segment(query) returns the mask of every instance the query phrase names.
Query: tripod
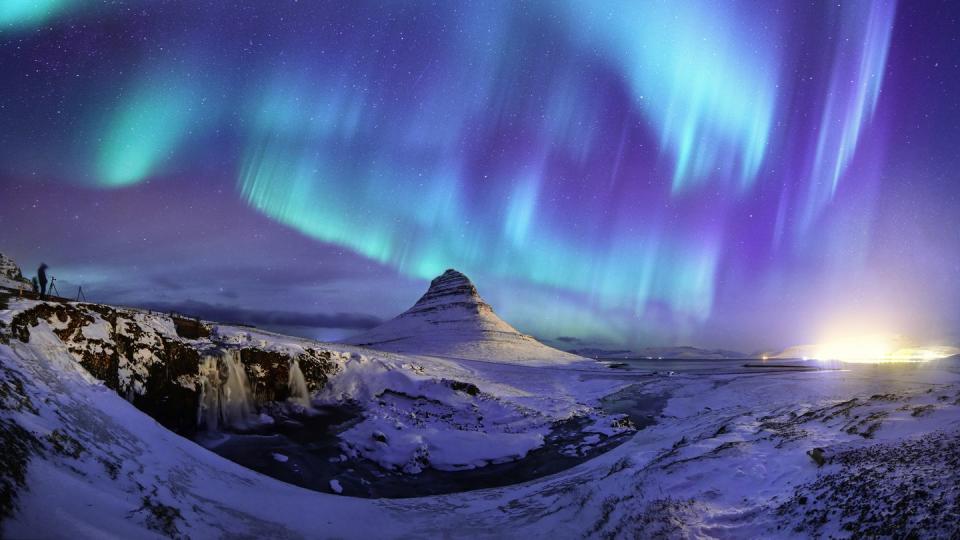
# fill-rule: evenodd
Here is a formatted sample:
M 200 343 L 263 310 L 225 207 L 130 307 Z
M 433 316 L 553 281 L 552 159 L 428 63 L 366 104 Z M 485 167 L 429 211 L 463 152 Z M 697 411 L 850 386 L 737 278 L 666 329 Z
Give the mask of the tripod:
M 50 285 L 47 291 L 48 296 L 57 296 L 58 297 L 61 295 L 56 287 L 55 282 L 56 278 L 52 276 L 51 275 L 50 284 Z M 55 292 L 57 293 L 54 295 L 54 291 Z

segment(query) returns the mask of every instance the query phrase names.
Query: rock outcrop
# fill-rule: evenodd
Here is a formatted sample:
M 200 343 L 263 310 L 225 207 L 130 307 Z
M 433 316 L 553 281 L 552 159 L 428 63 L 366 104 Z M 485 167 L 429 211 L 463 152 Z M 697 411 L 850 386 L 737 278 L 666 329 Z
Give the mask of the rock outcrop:
M 21 269 L 14 260 L 0 253 L 0 285 L 15 287 L 22 285 L 30 286 L 30 281 L 22 275 Z
M 510 362 L 569 362 L 579 360 L 577 356 L 548 347 L 530 336 L 521 333 L 500 318 L 480 296 L 475 286 L 463 273 L 449 269 L 432 281 L 426 293 L 409 309 L 395 318 L 373 329 L 347 339 L 346 343 L 394 352 L 421 354 Z
M 251 398 L 256 406 L 283 401 L 290 397 L 290 371 L 295 362 L 302 374 L 309 392 L 316 392 L 326 384 L 328 377 L 337 372 L 341 353 L 324 350 L 293 341 L 276 343 L 251 338 L 249 329 L 238 329 L 195 321 L 188 334 L 197 338 L 184 337 L 183 326 L 166 314 L 89 303 L 21 301 L 22 305 L 8 325 L 0 322 L 0 343 L 33 343 L 38 325 L 46 325 L 80 365 L 92 375 L 169 429 L 184 435 L 191 435 L 198 428 L 198 412 L 204 380 L 201 365 L 205 358 L 221 355 L 225 349 L 236 351 L 251 387 Z

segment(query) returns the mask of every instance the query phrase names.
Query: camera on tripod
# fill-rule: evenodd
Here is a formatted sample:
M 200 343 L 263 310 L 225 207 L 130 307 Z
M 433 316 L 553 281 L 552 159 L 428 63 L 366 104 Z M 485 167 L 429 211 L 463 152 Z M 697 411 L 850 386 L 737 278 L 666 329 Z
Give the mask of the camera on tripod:
M 59 290 L 57 288 L 55 284 L 56 280 L 55 276 L 50 275 L 49 286 L 46 293 L 50 296 L 60 296 Z

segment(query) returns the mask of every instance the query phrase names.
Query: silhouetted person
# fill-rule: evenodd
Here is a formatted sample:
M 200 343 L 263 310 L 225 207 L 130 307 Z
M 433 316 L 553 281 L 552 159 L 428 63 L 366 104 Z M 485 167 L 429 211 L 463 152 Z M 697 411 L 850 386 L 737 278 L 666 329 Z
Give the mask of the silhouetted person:
M 38 277 L 40 288 L 40 299 L 43 300 L 46 294 L 47 282 L 46 269 L 49 267 L 43 262 L 38 269 Z

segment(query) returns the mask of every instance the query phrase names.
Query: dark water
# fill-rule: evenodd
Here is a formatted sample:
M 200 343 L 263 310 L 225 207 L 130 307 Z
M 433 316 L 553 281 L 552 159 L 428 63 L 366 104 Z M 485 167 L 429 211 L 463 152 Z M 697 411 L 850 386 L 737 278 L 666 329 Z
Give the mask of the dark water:
M 579 445 L 586 436 L 593 435 L 582 431 L 588 421 L 582 417 L 556 423 L 546 438 L 546 444 L 520 460 L 463 471 L 448 472 L 429 469 L 414 475 L 385 470 L 374 462 L 361 458 L 340 460 L 347 457 L 341 452 L 339 434 L 361 419 L 361 412 L 356 409 L 325 408 L 310 416 L 293 416 L 253 433 L 202 434 L 197 440 L 218 454 L 246 467 L 285 482 L 322 492 L 333 492 L 329 482 L 335 478 L 342 487 L 344 495 L 373 498 L 401 498 L 450 493 L 516 484 L 563 471 L 611 449 L 622 443 L 636 432 L 630 431 L 611 437 L 600 436 L 600 442 L 583 447 L 579 455 L 569 455 L 570 444 Z M 666 403 L 666 397 L 641 395 L 632 387 L 604 399 L 602 408 L 609 413 L 625 413 L 638 429 L 652 425 Z
M 900 362 L 854 363 L 835 360 L 804 359 L 773 359 L 763 360 L 755 358 L 741 359 L 651 359 L 647 358 L 607 359 L 599 359 L 598 362 L 613 370 L 656 372 L 661 375 L 671 372 L 680 373 L 694 373 L 715 374 L 728 371 L 749 372 L 767 370 L 840 370 L 855 371 L 918 370 L 936 367 L 953 372 L 960 370 L 960 355 L 932 360 L 928 362 Z
M 780 370 L 804 370 L 835 369 L 835 365 L 822 365 L 821 363 L 787 359 L 772 359 L 768 360 L 752 359 L 701 359 L 631 358 L 621 359 L 599 359 L 598 362 L 613 370 L 620 370 L 633 372 L 638 371 L 653 373 L 659 375 L 682 374 L 708 374 L 713 375 L 727 373 L 738 373 Z

